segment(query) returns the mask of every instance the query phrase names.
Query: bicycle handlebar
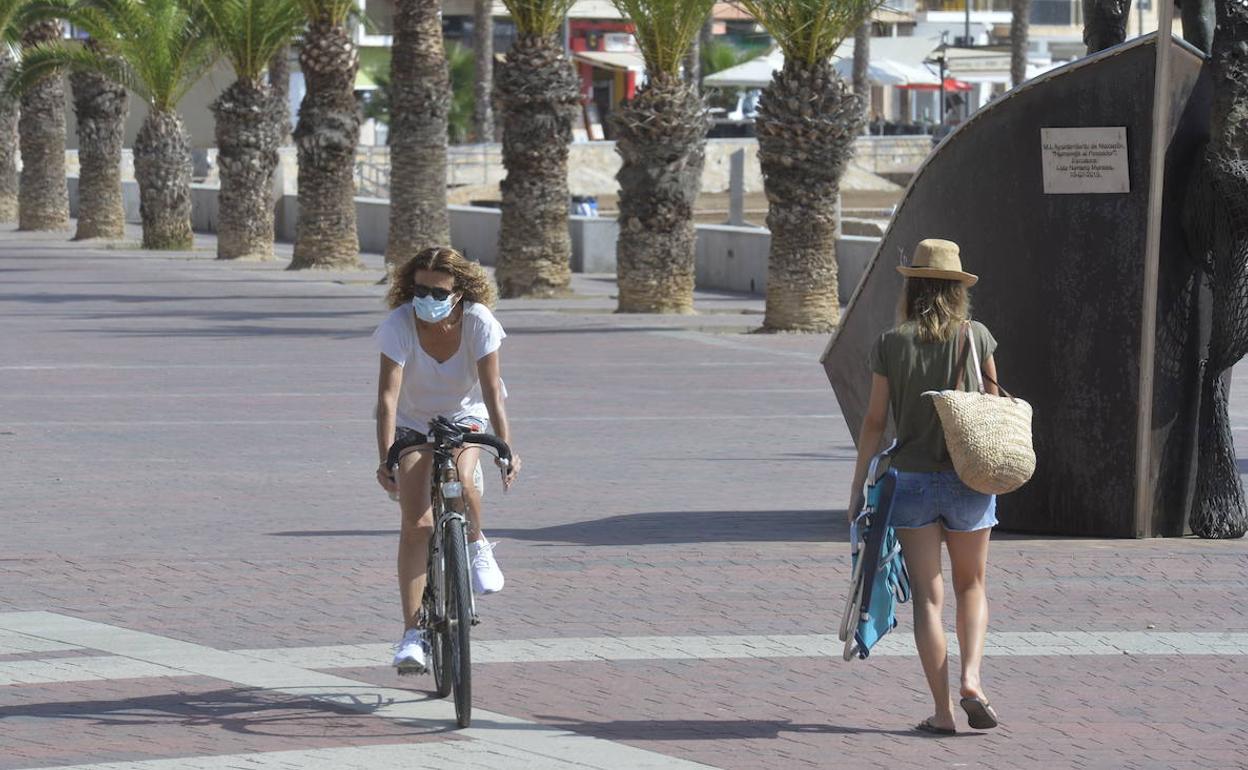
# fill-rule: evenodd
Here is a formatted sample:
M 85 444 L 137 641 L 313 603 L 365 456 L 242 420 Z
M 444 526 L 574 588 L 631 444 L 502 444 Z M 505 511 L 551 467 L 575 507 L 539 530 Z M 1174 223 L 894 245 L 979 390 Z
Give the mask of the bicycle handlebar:
M 506 467 L 510 462 L 512 455 L 510 447 L 499 437 L 489 434 L 471 432 L 462 429 L 445 420 L 441 420 L 434 425 L 436 437 L 445 440 L 449 439 L 452 444 L 474 444 L 486 446 L 495 450 L 502 465 Z M 393 470 L 398 467 L 402 453 L 411 448 L 429 444 L 431 437 L 417 431 L 413 431 L 394 443 L 390 448 L 387 455 L 387 467 Z M 448 428 L 457 431 L 452 433 Z

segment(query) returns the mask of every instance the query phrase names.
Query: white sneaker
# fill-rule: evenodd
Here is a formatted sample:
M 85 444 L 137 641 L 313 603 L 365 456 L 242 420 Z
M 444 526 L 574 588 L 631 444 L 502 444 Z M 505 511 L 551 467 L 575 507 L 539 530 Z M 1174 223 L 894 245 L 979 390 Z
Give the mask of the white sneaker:
M 396 650 L 392 665 L 397 669 L 399 674 L 424 674 L 427 670 L 427 661 L 430 648 L 425 629 L 413 628 L 406 631 Z
M 495 560 L 492 553 L 495 545 L 488 542 L 484 536 L 478 541 L 469 543 L 469 554 L 472 568 L 473 584 L 474 591 L 479 594 L 491 594 L 502 590 L 504 583 L 504 577 Z

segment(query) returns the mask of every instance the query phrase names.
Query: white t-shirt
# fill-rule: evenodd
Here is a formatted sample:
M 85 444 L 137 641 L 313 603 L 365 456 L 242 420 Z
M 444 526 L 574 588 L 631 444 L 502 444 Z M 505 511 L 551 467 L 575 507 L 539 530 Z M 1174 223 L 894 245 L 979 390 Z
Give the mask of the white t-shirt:
M 505 335 L 504 329 L 487 306 L 464 300 L 460 348 L 448 359 L 440 364 L 421 347 L 416 331 L 414 310 L 408 303 L 392 311 L 376 330 L 373 337 L 381 353 L 404 368 L 396 416 L 397 426 L 426 431 L 432 418 L 442 416 L 454 420 L 465 417 L 488 420 L 489 416 L 480 388 L 477 365 L 480 359 L 498 350 Z M 501 394 L 506 398 L 506 389 L 503 385 Z

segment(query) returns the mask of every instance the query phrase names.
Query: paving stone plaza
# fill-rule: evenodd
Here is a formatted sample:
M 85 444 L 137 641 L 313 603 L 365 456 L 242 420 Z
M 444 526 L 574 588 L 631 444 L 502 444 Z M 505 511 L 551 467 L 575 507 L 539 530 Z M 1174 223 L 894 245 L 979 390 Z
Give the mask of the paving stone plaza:
M 399 514 L 373 477 L 377 354 L 368 336 L 384 314 L 378 257 L 361 273 L 284 272 L 285 262 L 221 264 L 206 240 L 194 252 L 159 254 L 5 230 L 0 242 L 0 770 L 61 767 L 142 770 L 245 768 L 551 768 L 1228 768 L 1248 766 L 1248 542 L 1186 539 L 1131 541 L 995 535 L 988 578 L 991 611 L 984 684 L 1004 722 L 999 729 L 936 739 L 912 730 L 931 709 L 904 607 L 901 625 L 868 661 L 843 662 L 835 635 L 850 569 L 844 507 L 855 454 L 819 359 L 824 336 L 747 334 L 762 321 L 760 299 L 699 293 L 696 317 L 615 315 L 610 276 L 578 276 L 571 299 L 502 301 L 503 370 L 523 477 L 507 495 L 488 473 L 486 528 L 508 581 L 503 593 L 481 600 L 482 624 L 474 630 L 475 722 L 457 732 L 451 703 L 431 697 L 432 678 L 398 678 L 387 663 L 401 627 L 393 570 Z M 1241 450 L 1248 440 L 1248 383 L 1237 373 L 1230 415 Z

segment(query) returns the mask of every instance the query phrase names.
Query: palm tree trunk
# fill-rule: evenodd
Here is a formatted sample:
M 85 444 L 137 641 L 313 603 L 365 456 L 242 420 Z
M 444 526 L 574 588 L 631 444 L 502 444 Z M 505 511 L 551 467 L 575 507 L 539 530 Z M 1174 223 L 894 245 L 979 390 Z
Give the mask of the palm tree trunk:
M 496 70 L 496 93 L 503 125 L 503 162 L 508 174 L 501 184 L 502 212 L 496 279 L 502 297 L 550 297 L 567 293 L 570 282 L 571 243 L 568 228 L 569 199 L 567 181 L 567 166 L 574 111 L 579 104 L 579 80 L 558 38 L 526 35 L 517 38 L 507 56 L 507 64 Z
M 493 107 L 494 26 L 492 12 L 494 0 L 475 0 L 474 11 L 474 50 L 475 54 L 474 111 L 474 124 L 477 141 L 486 143 L 495 141 L 495 125 Z
M 16 222 L 18 217 L 18 177 L 17 166 L 19 103 L 0 88 L 0 223 Z M 0 83 L 6 82 L 17 67 L 9 53 L 7 46 L 0 44 Z
M 274 258 L 274 210 L 272 196 L 273 175 L 278 161 L 279 127 L 273 116 L 279 111 L 270 87 L 239 79 L 228 88 L 213 103 L 220 175 L 218 238 L 217 258 L 265 260 Z
M 289 135 L 291 130 L 289 106 L 290 70 L 290 46 L 285 46 L 269 60 L 268 73 L 269 85 L 272 93 L 275 112 L 273 117 L 278 129 L 280 139 L 279 144 L 284 143 Z
M 1131 5 L 1130 0 L 1082 0 L 1084 15 L 1084 30 L 1083 37 L 1089 55 L 1121 43 L 1126 39 L 1126 26 Z
M 770 206 L 767 223 L 772 235 L 768 272 L 764 328 L 770 330 L 828 332 L 839 323 L 838 267 L 836 250 L 837 204 L 840 180 L 852 156 L 856 136 L 861 132 L 862 109 L 858 98 L 827 61 L 809 68 L 797 60 L 788 61 L 762 95 L 757 122 L 760 159 Z
M 852 73 L 853 90 L 862 102 L 864 114 L 868 108 L 871 100 L 869 74 L 871 33 L 873 28 L 872 21 L 868 18 L 855 30 Z
M 1028 58 L 1029 35 L 1031 0 L 1012 0 L 1011 4 L 1012 15 L 1010 32 L 1011 42 L 1011 87 L 1016 87 L 1025 81 Z
M 70 75 L 77 125 L 79 152 L 78 222 L 75 239 L 103 238 L 116 240 L 124 237 L 125 219 L 122 194 L 121 161 L 128 101 L 126 89 L 93 72 L 77 72 Z
M 392 107 L 389 139 L 391 166 L 390 201 L 390 226 L 386 257 L 387 265 L 398 267 L 426 248 L 449 244 L 449 220 L 447 208 L 447 164 L 448 118 L 451 100 L 449 73 L 443 41 L 439 0 L 400 0 L 395 15 L 395 37 L 391 63 Z
M 22 95 L 19 128 L 22 163 L 19 196 L 19 230 L 52 231 L 67 229 L 69 223 L 68 198 L 65 165 L 66 131 L 64 82 L 60 76 L 52 76 L 34 85 Z M 57 20 L 32 24 L 22 35 L 22 47 L 32 47 L 41 43 L 60 39 L 61 25 Z
M 185 250 L 191 248 L 193 241 L 191 225 L 191 164 L 189 136 L 178 113 L 152 110 L 141 127 L 134 144 L 135 175 L 140 189 L 140 211 L 143 233 L 142 246 L 147 249 Z
M 623 166 L 617 176 L 620 186 L 619 214 L 620 228 L 617 250 L 617 268 L 620 312 L 667 313 L 693 313 L 696 234 L 692 215 L 701 184 L 708 121 L 705 106 L 696 89 L 678 79 L 658 75 L 639 91 L 635 99 L 612 116 Z
M 300 62 L 307 84 L 307 92 L 302 102 L 294 136 L 298 151 L 298 224 L 291 269 L 321 268 L 334 269 L 356 269 L 360 267 L 354 191 L 354 165 L 359 136 L 360 121 L 353 90 L 359 62 L 358 53 L 345 26 L 319 23 L 309 25 L 300 54 Z

